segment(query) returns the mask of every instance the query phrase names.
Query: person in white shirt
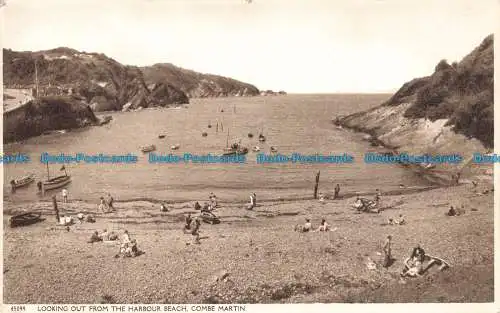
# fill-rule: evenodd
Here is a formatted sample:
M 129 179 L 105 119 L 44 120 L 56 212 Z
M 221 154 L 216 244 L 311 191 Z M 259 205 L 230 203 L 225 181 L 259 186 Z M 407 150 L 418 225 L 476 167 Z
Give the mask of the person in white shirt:
M 312 230 L 312 225 L 310 221 L 310 219 L 306 219 L 306 223 L 305 223 L 303 228 L 302 231 L 304 232 L 308 232 Z
M 62 190 L 63 203 L 67 203 L 68 201 L 68 191 L 65 189 Z

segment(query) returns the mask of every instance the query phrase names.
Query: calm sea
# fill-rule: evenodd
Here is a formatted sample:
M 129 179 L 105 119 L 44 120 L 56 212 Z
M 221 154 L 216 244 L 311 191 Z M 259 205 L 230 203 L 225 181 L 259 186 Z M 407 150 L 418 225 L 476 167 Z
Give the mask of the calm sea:
M 166 200 L 205 200 L 210 192 L 214 192 L 221 200 L 246 201 L 250 192 L 255 192 L 259 199 L 296 198 L 311 196 L 316 172 L 320 169 L 320 191 L 331 192 L 335 183 L 341 184 L 343 191 L 371 192 L 376 188 L 383 190 L 397 189 L 400 183 L 414 186 L 426 184 L 411 173 L 395 165 L 368 165 L 363 163 L 363 153 L 376 149 L 361 139 L 362 135 L 336 128 L 331 121 L 335 116 L 348 114 L 372 107 L 387 99 L 388 95 L 351 94 L 347 95 L 293 95 L 270 97 L 193 99 L 187 108 L 150 109 L 134 112 L 115 112 L 111 124 L 60 134 L 46 135 L 28 139 L 24 142 L 4 145 L 4 153 L 22 152 L 31 155 L 32 162 L 28 164 L 10 164 L 4 166 L 4 198 L 17 202 L 38 199 L 36 183 L 11 195 L 8 181 L 31 172 L 36 174 L 38 180 L 46 178 L 46 166 L 40 162 L 40 154 L 44 152 L 52 153 L 123 154 L 132 153 L 139 156 L 138 164 L 70 164 L 66 166 L 73 179 L 67 188 L 72 198 L 98 201 L 99 197 L 110 191 L 116 199 L 125 200 L 145 197 Z M 229 142 L 240 140 L 248 148 L 258 145 L 268 154 L 270 146 L 275 146 L 281 154 L 297 153 L 306 154 L 352 154 L 356 158 L 354 164 L 276 164 L 264 165 L 256 163 L 256 154 L 250 151 L 247 157 L 247 164 L 211 164 L 149 164 L 147 155 L 140 152 L 140 145 L 155 144 L 159 153 L 220 154 L 226 145 L 229 130 Z M 262 128 L 267 139 L 265 144 L 258 143 L 257 137 Z M 55 164 L 50 166 L 51 176 L 58 175 L 60 166 Z M 216 123 L 222 123 L 225 130 L 216 132 Z M 177 152 L 169 149 L 172 144 L 181 144 Z M 166 134 L 165 139 L 159 139 L 158 134 Z M 248 139 L 248 133 L 252 133 L 254 137 Z M 201 135 L 207 131 L 207 138 Z

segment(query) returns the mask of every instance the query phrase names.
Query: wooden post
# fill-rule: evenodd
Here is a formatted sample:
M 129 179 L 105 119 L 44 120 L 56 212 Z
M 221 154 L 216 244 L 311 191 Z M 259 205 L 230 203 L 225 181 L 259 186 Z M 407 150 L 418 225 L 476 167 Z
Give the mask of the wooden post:
M 53 201 L 53 207 L 56 215 L 57 223 L 61 222 L 60 221 L 59 211 L 57 205 L 56 195 L 53 195 L 52 199 Z
M 318 171 L 316 175 L 316 178 L 314 190 L 314 199 L 318 199 L 317 198 L 318 189 L 319 185 L 320 171 Z

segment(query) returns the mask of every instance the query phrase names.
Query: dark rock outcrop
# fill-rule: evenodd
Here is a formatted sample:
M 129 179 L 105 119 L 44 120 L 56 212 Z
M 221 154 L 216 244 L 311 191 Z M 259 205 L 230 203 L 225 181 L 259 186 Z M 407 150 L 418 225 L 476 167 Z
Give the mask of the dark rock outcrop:
M 157 83 L 163 81 L 184 92 L 190 98 L 216 97 L 237 96 L 254 96 L 259 95 L 259 90 L 254 86 L 250 84 L 235 80 L 231 78 L 216 75 L 199 73 L 191 70 L 184 69 L 168 63 L 163 63 L 141 68 L 146 82 L 149 84 Z
M 48 131 L 54 130 L 71 129 L 78 128 L 90 125 L 95 125 L 98 121 L 91 108 L 83 101 L 77 98 L 65 96 L 67 97 L 41 97 L 36 100 L 30 101 L 23 106 L 11 111 L 4 113 L 3 133 L 4 143 L 25 139 L 34 136 L 40 135 Z

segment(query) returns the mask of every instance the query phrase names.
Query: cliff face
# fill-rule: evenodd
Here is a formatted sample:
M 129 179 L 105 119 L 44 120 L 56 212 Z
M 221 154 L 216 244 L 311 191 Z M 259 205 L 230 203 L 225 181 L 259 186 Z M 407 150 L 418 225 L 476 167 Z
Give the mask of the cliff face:
M 3 124 L 4 143 L 20 140 L 30 137 L 40 135 L 47 131 L 54 130 L 79 128 L 97 123 L 98 121 L 91 108 L 84 102 L 72 97 L 41 97 L 36 100 L 30 101 L 25 105 L 14 110 L 4 113 Z
M 240 96 L 254 96 L 259 95 L 259 91 L 255 86 L 229 78 L 210 74 L 204 74 L 178 67 L 171 64 L 155 64 L 155 65 L 141 68 L 147 83 L 155 83 L 159 81 L 165 81 L 187 94 L 190 98 L 211 97 Z
M 444 60 L 438 63 L 433 74 L 427 77 L 418 78 L 406 83 L 387 101 L 381 105 L 365 112 L 361 112 L 337 119 L 336 123 L 346 127 L 370 133 L 383 144 L 400 152 L 439 154 L 461 154 L 466 158 L 476 152 L 485 152 L 493 146 L 493 35 L 490 35 L 475 49 L 461 61 L 450 65 Z
M 131 66 L 125 66 L 114 60 L 102 54 L 92 53 L 83 53 L 69 48 L 59 48 L 51 50 L 34 52 L 18 52 L 4 49 L 4 84 L 9 88 L 34 88 L 35 74 L 35 61 L 38 69 L 38 77 L 41 95 L 61 95 L 70 93 L 82 96 L 95 111 L 120 110 L 126 105 L 131 108 L 159 106 L 188 103 L 188 98 L 184 93 L 165 81 L 157 81 L 156 84 L 165 85 L 169 92 L 160 94 L 152 95 L 145 82 L 142 73 L 139 68 Z

